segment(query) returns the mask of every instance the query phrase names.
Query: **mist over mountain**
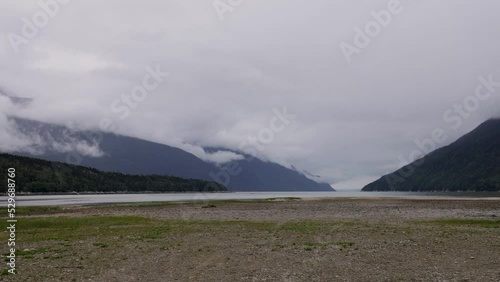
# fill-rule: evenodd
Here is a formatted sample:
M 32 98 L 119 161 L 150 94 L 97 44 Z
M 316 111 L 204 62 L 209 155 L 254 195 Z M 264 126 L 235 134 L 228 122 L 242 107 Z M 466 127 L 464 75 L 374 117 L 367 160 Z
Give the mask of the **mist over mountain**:
M 277 164 L 263 161 L 248 155 L 244 159 L 220 165 L 203 161 L 194 155 L 177 148 L 131 137 L 97 131 L 80 131 L 63 126 L 39 122 L 27 119 L 9 118 L 19 132 L 34 142 L 24 150 L 14 152 L 20 155 L 40 158 L 46 160 L 86 166 L 109 172 L 117 172 L 127 174 L 152 175 L 165 175 L 219 182 L 233 191 L 333 191 L 330 185 L 318 183 L 309 179 L 300 173 Z
M 17 97 L 8 95 L 6 91 L 0 87 L 0 97 L 4 97 L 9 99 L 13 104 L 21 106 L 25 106 L 30 104 L 33 100 L 34 99 L 29 98 Z
M 448 146 L 441 148 L 414 162 L 364 187 L 362 191 L 500 191 L 500 119 L 490 119 L 472 131 Z
M 279 191 L 287 187 L 287 191 L 303 191 L 304 187 L 308 187 L 313 191 L 333 191 L 332 187 L 328 184 L 324 183 L 319 184 L 315 181 L 307 177 L 305 173 L 298 171 L 295 167 L 287 168 L 281 165 L 275 163 L 263 161 L 255 157 L 248 154 L 241 153 L 245 159 L 233 161 L 227 164 L 217 166 L 217 170 L 210 173 L 211 179 L 229 187 L 235 191 Z M 207 151 L 212 152 L 218 150 L 214 148 L 206 148 Z
M 259 151 L 259 159 L 272 161 L 289 169 L 293 164 L 299 172 L 308 171 L 307 177 L 332 184 L 339 189 L 359 189 L 387 172 L 401 168 L 398 156 L 414 149 L 414 139 L 424 138 L 432 129 L 446 125 L 442 115 L 451 110 L 453 120 L 456 116 L 455 105 L 474 107 L 457 130 L 445 126 L 449 139 L 441 145 L 447 145 L 491 117 L 500 107 L 500 38 L 493 35 L 498 33 L 500 1 L 441 0 L 422 4 L 418 1 L 401 1 L 402 13 L 387 18 L 381 29 L 366 32 L 388 6 L 400 1 L 298 1 L 153 1 L 145 5 L 142 1 L 104 0 L 61 5 L 56 17 L 25 40 L 13 40 L 13 34 L 23 37 L 31 31 L 26 20 L 45 13 L 38 1 L 2 1 L 1 20 L 5 40 L 0 40 L 0 85 L 9 96 L 34 98 L 27 110 L 17 110 L 14 116 L 55 124 L 72 123 L 84 129 L 98 128 L 102 119 L 112 120 L 116 128 L 104 131 L 151 141 L 182 149 L 207 162 L 223 162 L 242 158 L 223 152 L 216 155 L 204 155 L 203 148 L 218 146 L 237 152 L 240 144 L 269 126 L 274 110 L 286 108 L 297 118 Z M 7 127 L 9 133 L 0 147 L 12 150 L 27 146 L 25 139 L 16 137 L 2 114 L 13 111 L 2 105 L 4 99 L 0 99 L 0 130 Z M 492 89 L 491 96 L 474 105 L 470 99 L 478 89 L 483 97 Z M 213 5 L 224 3 L 227 9 L 222 21 Z M 150 70 L 163 75 L 153 79 Z M 490 81 L 480 90 L 480 80 Z M 342 46 L 352 46 L 348 55 Z

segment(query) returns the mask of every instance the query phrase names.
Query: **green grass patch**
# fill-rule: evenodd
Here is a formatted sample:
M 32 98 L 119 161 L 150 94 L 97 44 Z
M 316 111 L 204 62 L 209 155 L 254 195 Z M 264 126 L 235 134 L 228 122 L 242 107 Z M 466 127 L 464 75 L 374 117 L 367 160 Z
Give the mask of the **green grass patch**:
M 51 229 L 66 229 L 71 228 L 94 227 L 108 227 L 139 224 L 150 223 L 154 219 L 134 216 L 90 216 L 88 217 L 66 217 L 32 218 L 24 218 L 20 224 L 21 228 L 26 229 L 42 229 L 46 228 Z
M 0 276 L 5 276 L 10 275 L 9 270 L 10 269 L 4 269 L 0 272 Z
M 437 225 L 448 226 L 468 226 L 472 227 L 491 228 L 500 228 L 500 220 L 496 220 L 476 219 L 448 219 L 444 220 L 436 220 L 429 222 Z
M 49 251 L 48 250 L 47 248 L 38 248 L 40 249 L 26 250 L 16 250 L 16 256 L 25 258 L 26 259 L 32 259 L 37 254 L 43 254 Z M 4 261 L 9 261 L 9 258 L 6 257 L 11 253 L 7 253 L 5 254 L 4 255 Z
M 23 218 L 23 220 L 18 222 L 19 230 L 18 235 L 20 240 L 24 242 L 58 241 L 65 242 L 91 237 L 122 236 L 132 234 L 143 234 L 148 231 L 147 227 L 161 224 L 161 221 L 153 219 L 134 216 L 89 216 L 85 217 L 57 217 L 35 218 Z
M 165 237 L 168 232 L 172 231 L 172 227 L 170 226 L 156 226 L 154 227 L 150 227 L 145 230 L 146 234 L 145 234 L 140 238 L 145 239 L 160 239 Z
M 90 238 L 103 238 L 95 244 L 107 244 L 112 248 L 117 238 L 129 241 L 162 240 L 174 234 L 208 234 L 224 231 L 233 234 L 246 234 L 250 232 L 264 232 L 274 234 L 281 234 L 278 236 L 288 236 L 292 234 L 329 234 L 339 232 L 350 226 L 358 223 L 352 222 L 308 221 L 294 221 L 283 223 L 263 221 L 259 222 L 255 221 L 189 220 L 165 220 L 133 216 L 96 216 L 74 217 L 61 216 L 59 217 L 28 217 L 19 222 L 19 239 L 26 243 L 30 243 L 54 241 L 60 246 L 71 248 L 73 244 L 69 243 L 79 240 L 86 240 Z M 103 248 L 107 246 L 94 245 Z
M 262 201 L 295 201 L 302 200 L 302 198 L 294 197 L 280 197 L 276 198 L 268 198 Z
M 64 211 L 62 210 L 64 209 L 59 206 L 32 206 L 22 207 L 22 206 L 16 208 L 16 215 L 19 216 L 29 215 L 44 214 L 52 214 L 60 212 Z
M 354 246 L 355 244 L 354 242 L 346 241 L 341 241 L 343 242 L 338 242 L 334 244 L 340 246 L 344 248 L 345 248 Z

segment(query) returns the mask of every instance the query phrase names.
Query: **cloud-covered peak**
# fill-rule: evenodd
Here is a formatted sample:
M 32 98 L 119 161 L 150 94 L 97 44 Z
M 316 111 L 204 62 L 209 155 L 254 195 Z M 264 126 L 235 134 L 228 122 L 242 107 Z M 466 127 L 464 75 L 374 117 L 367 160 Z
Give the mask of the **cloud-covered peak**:
M 403 1 L 390 15 L 390 23 L 380 18 L 388 8 L 387 0 L 367 1 L 244 1 L 228 10 L 222 16 L 211 1 L 134 1 L 112 0 L 64 1 L 42 26 L 33 21 L 34 15 L 45 11 L 36 0 L 30 1 L 5 1 L 0 14 L 0 84 L 20 97 L 34 97 L 29 106 L 15 108 L 6 99 L 0 100 L 0 141 L 10 148 L 23 145 L 6 116 L 15 116 L 59 124 L 71 123 L 80 128 L 99 130 L 105 125 L 107 131 L 140 138 L 184 149 L 207 161 L 219 163 L 239 158 L 240 147 L 257 147 L 259 157 L 320 176 L 322 180 L 355 188 L 399 167 L 417 147 L 416 141 L 428 138 L 436 128 L 442 128 L 449 138 L 439 146 L 448 144 L 498 113 L 500 103 L 499 88 L 485 101 L 476 97 L 480 77 L 493 79 L 479 90 L 482 98 L 500 81 L 500 38 L 491 35 L 498 34 L 500 2 L 457 0 L 429 1 Z M 297 117 L 282 130 L 273 110 L 284 108 Z M 349 63 L 340 47 L 343 42 L 357 48 Z M 228 148 L 218 153 L 208 153 L 202 149 L 208 147 Z

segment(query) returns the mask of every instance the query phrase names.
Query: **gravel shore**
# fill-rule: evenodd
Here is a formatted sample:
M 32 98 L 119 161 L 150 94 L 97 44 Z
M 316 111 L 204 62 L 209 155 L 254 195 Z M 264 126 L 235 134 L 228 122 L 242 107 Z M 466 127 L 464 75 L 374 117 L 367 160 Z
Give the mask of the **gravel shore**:
M 500 200 L 466 199 L 462 200 L 450 199 L 431 200 L 427 199 L 374 199 L 286 200 L 275 199 L 266 201 L 196 203 L 176 204 L 171 203 L 106 206 L 26 209 L 25 216 L 19 218 L 18 247 L 22 251 L 18 258 L 18 276 L 1 275 L 0 281 L 230 281 L 500 281 Z

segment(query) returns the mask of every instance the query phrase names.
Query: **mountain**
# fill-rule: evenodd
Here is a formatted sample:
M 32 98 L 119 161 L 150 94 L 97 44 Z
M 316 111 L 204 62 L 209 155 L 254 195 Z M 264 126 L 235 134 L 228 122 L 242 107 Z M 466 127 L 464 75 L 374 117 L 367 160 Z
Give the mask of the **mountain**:
M 204 161 L 189 153 L 177 148 L 131 137 L 96 131 L 73 131 L 63 126 L 16 118 L 10 118 L 16 123 L 18 128 L 24 135 L 29 136 L 39 144 L 30 152 L 19 152 L 15 154 L 39 158 L 51 161 L 64 162 L 70 162 L 108 172 L 117 172 L 126 174 L 159 175 L 166 175 L 210 181 L 216 181 L 227 187 L 232 191 L 333 191 L 330 185 L 317 183 L 298 172 L 270 162 L 266 162 L 247 156 L 242 160 L 230 164 L 231 166 L 238 165 L 241 169 L 236 174 L 229 170 Z
M 17 97 L 8 95 L 4 89 L 0 87 L 0 96 L 6 97 L 10 99 L 12 102 L 14 104 L 22 106 L 25 106 L 31 103 L 33 99 L 29 98 Z
M 395 172 L 385 176 L 363 188 L 362 191 L 388 191 L 392 190 L 401 191 L 500 191 L 500 119 L 493 119 L 485 122 L 477 128 L 450 145 L 437 150 L 424 157 L 423 162 L 419 165 L 420 160 L 406 166 Z M 411 175 L 404 177 L 412 171 Z
M 193 192 L 208 191 L 213 192 L 228 191 L 225 187 L 219 184 L 200 180 L 186 179 L 175 177 L 153 175 L 149 176 L 127 175 L 119 173 L 105 173 L 95 169 L 55 162 L 6 154 L 0 154 L 0 165 L 1 171 L 7 172 L 8 168 L 15 168 L 15 174 L 16 192 L 47 193 L 88 192 L 143 192 L 147 191 L 156 192 Z M 2 183 L 7 183 L 7 174 L 0 176 Z
M 307 191 L 334 191 L 332 187 L 328 184 L 324 184 L 318 183 L 308 178 L 304 174 L 293 169 L 289 169 L 276 163 L 266 162 L 252 156 L 243 153 L 244 159 L 232 162 L 213 173 L 211 179 L 228 187 L 234 191 L 304 191 L 304 187 L 310 187 Z
M 154 174 L 175 176 L 185 178 L 203 179 L 208 180 L 208 172 L 212 169 L 211 165 L 180 149 L 134 138 L 95 131 L 74 131 L 62 126 L 22 119 L 14 119 L 20 132 L 28 136 L 33 135 L 42 140 L 39 151 L 44 152 L 40 155 L 26 152 L 17 154 L 35 157 L 51 161 L 76 163 L 108 172 L 118 172 L 126 174 L 137 174 L 150 175 Z M 81 148 L 100 148 L 104 154 L 100 156 L 90 154 Z

